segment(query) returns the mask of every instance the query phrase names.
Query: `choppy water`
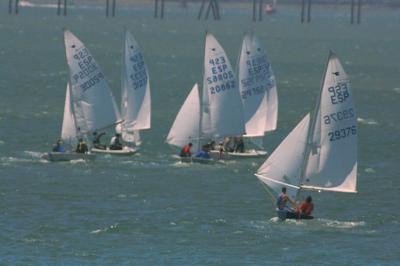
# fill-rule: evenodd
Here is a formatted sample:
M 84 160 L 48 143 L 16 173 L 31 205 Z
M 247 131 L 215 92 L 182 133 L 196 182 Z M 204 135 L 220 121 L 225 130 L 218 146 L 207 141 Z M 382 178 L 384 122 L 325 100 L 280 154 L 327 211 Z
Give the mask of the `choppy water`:
M 71 9 L 69 18 L 56 17 L 54 8 L 25 8 L 19 17 L 5 15 L 6 5 L 1 3 L 0 34 L 0 264 L 44 265 L 99 264 L 221 264 L 232 265 L 255 264 L 307 264 L 384 265 L 400 264 L 399 211 L 399 160 L 400 40 L 398 11 L 382 10 L 366 10 L 362 25 L 350 27 L 346 9 L 314 9 L 313 24 L 299 25 L 299 10 L 290 6 L 261 23 L 250 23 L 251 9 L 225 7 L 222 22 L 200 22 L 195 19 L 197 9 L 193 7 L 186 12 L 168 3 L 165 21 L 152 20 L 152 5 L 119 10 L 117 18 L 106 20 L 100 8 Z M 194 82 L 201 82 L 204 33 L 206 29 L 215 34 L 234 63 L 238 54 L 243 32 L 251 30 L 265 43 L 277 77 L 280 105 L 278 130 L 264 139 L 268 150 L 273 150 L 305 113 L 313 109 L 329 49 L 337 51 L 352 81 L 359 117 L 359 194 L 314 193 L 316 221 L 276 222 L 272 203 L 253 174 L 264 159 L 232 162 L 226 165 L 185 165 L 175 162 L 171 156 L 175 151 L 163 142 L 175 115 Z M 128 158 L 101 156 L 94 162 L 48 163 L 40 159 L 40 153 L 47 151 L 60 132 L 67 72 L 65 60 L 62 28 L 66 27 L 74 32 L 89 48 L 101 65 L 118 100 L 119 92 L 123 26 L 127 26 L 142 47 L 151 75 L 153 110 L 152 130 L 143 133 L 143 149 L 140 155 Z

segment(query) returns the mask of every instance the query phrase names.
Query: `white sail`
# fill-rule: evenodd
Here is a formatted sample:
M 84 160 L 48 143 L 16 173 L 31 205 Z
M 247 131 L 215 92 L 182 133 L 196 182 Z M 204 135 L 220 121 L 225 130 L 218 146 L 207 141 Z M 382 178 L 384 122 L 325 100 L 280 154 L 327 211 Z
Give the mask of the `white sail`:
M 204 70 L 203 89 L 203 101 L 202 130 L 204 135 L 211 135 L 215 138 L 221 138 L 225 136 L 234 136 L 241 135 L 245 133 L 243 118 L 243 110 L 235 75 L 228 58 L 223 49 L 212 34 L 207 33 L 205 45 Z
M 256 174 L 257 177 L 270 188 L 274 190 L 278 194 L 283 186 L 287 187 L 287 193 L 293 198 L 296 196 L 297 192 L 300 188 L 300 182 L 302 171 L 309 127 L 310 120 L 310 116 L 308 113 L 301 121 L 289 134 L 274 151 L 259 169 Z
M 354 103 L 349 79 L 336 55 L 332 53 L 329 58 L 326 70 L 324 81 L 320 95 L 313 134 L 310 140 L 311 146 L 302 187 L 343 192 L 356 192 L 357 166 L 357 130 L 356 111 Z
M 125 30 L 125 38 L 123 64 L 122 81 L 121 117 L 123 121 L 121 128 L 123 141 L 139 143 L 140 139 L 137 130 L 149 129 L 151 125 L 151 104 L 149 78 L 148 72 L 140 49 L 137 43 L 129 32 Z
M 64 32 L 66 56 L 70 72 L 71 97 L 73 105 L 75 118 L 78 134 L 86 134 L 112 125 L 119 120 L 119 113 L 114 98 L 110 89 L 99 66 L 89 51 L 80 40 L 69 31 Z
M 254 35 L 246 35 L 243 40 L 242 47 L 240 55 L 238 72 L 239 84 L 239 88 L 243 105 L 245 126 L 246 128 L 246 136 L 250 137 L 257 136 L 263 136 L 265 132 L 275 130 L 277 122 L 278 102 L 275 78 L 269 61 L 267 55 L 260 42 Z
M 71 111 L 70 92 L 70 87 L 69 82 L 67 85 L 66 92 L 64 110 L 63 120 L 61 134 L 61 139 L 65 142 L 69 143 L 70 145 L 75 146 L 77 141 L 76 140 L 76 128 L 75 124 L 74 117 Z
M 200 129 L 200 102 L 198 85 L 196 83 L 192 89 L 181 108 L 170 130 L 166 141 L 170 144 L 175 146 L 182 147 L 192 141 L 193 147 L 193 151 L 198 149 L 197 145 L 199 137 Z

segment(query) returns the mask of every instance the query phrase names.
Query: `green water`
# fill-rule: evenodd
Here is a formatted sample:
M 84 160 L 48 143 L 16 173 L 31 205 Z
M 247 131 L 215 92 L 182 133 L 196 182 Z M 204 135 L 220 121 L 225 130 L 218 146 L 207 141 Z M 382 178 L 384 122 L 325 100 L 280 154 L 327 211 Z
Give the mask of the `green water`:
M 255 264 L 294 264 L 389 265 L 400 264 L 398 232 L 400 217 L 396 204 L 399 200 L 399 157 L 400 43 L 398 10 L 366 10 L 361 26 L 349 26 L 348 9 L 314 8 L 312 24 L 300 25 L 298 7 L 284 7 L 275 15 L 267 18 L 261 23 L 251 23 L 251 9 L 229 7 L 225 3 L 221 22 L 196 21 L 197 5 L 185 11 L 168 2 L 165 20 L 153 20 L 151 4 L 118 9 L 117 18 L 105 19 L 103 10 L 96 6 L 70 10 L 68 17 L 57 17 L 53 8 L 24 8 L 18 17 L 6 15 L 6 3 L 2 3 L 0 22 L 0 264 L 44 265 L 99 264 L 227 264 L 232 265 Z M 275 222 L 273 205 L 253 174 L 264 159 L 231 162 L 226 165 L 211 166 L 178 164 L 171 156 L 176 151 L 163 142 L 176 114 L 193 84 L 202 80 L 204 34 L 206 30 L 214 33 L 235 65 L 244 31 L 253 31 L 265 45 L 277 79 L 279 98 L 279 113 L 278 130 L 265 137 L 265 145 L 270 153 L 305 114 L 313 109 L 315 103 L 329 50 L 334 50 L 342 61 L 352 83 L 359 119 L 359 155 L 358 194 L 313 193 L 316 220 L 309 222 Z M 101 66 L 115 95 L 119 99 L 123 26 L 131 31 L 142 48 L 149 69 L 152 94 L 152 129 L 142 133 L 143 149 L 140 155 L 126 158 L 101 156 L 93 163 L 80 162 L 53 164 L 40 160 L 40 153 L 47 151 L 59 136 L 68 74 L 65 59 L 62 29 L 67 27 L 85 43 Z

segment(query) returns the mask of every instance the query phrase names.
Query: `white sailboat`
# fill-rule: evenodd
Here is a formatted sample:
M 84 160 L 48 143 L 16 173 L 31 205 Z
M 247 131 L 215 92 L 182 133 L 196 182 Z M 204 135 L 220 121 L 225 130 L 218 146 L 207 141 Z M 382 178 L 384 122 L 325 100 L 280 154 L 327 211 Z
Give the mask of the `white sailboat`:
M 121 115 L 122 123 L 117 125 L 116 131 L 122 134 L 122 138 L 125 143 L 132 143 L 136 147 L 124 146 L 122 150 L 112 150 L 108 149 L 104 150 L 100 149 L 91 149 L 96 152 L 128 155 L 133 154 L 140 150 L 139 146 L 141 143 L 139 130 L 150 129 L 151 125 L 151 103 L 149 77 L 142 53 L 137 43 L 129 31 L 125 30 L 125 34 L 122 76 L 122 88 Z
M 336 55 L 331 52 L 327 64 L 319 97 L 312 120 L 310 120 L 310 114 L 307 114 L 282 142 L 258 170 L 256 175 L 270 193 L 278 194 L 283 186 L 287 187 L 288 195 L 293 198 L 298 197 L 300 191 L 307 190 L 342 192 L 356 192 L 357 174 L 357 124 L 355 107 L 349 79 Z M 278 216 L 282 219 L 286 218 L 286 212 L 278 211 Z
M 243 114 L 239 91 L 237 87 L 235 75 L 226 53 L 212 34 L 207 33 L 205 40 L 205 48 L 203 80 L 203 88 L 200 101 L 197 83 L 193 88 L 181 109 L 173 125 L 167 138 L 167 142 L 173 145 L 181 147 L 190 142 L 194 144 L 194 149 L 199 150 L 201 147 L 201 142 L 207 140 L 221 139 L 227 136 L 243 135 L 244 131 Z
M 64 36 L 65 40 L 66 56 L 70 74 L 71 98 L 76 127 L 78 136 L 87 136 L 92 133 L 107 128 L 112 127 L 116 124 L 121 123 L 119 111 L 116 105 L 114 97 L 109 87 L 99 66 L 90 52 L 78 38 L 69 31 L 65 31 Z
M 61 134 L 61 140 L 73 151 L 57 152 L 50 152 L 43 155 L 42 158 L 51 161 L 68 161 L 82 159 L 87 160 L 96 158 L 94 154 L 86 153 L 79 153 L 73 152 L 77 144 L 77 132 L 75 124 L 74 117 L 71 110 L 70 91 L 70 87 L 68 83 L 66 90 L 66 95 L 65 100 L 63 120 Z
M 262 139 L 266 132 L 275 130 L 277 126 L 278 106 L 277 88 L 273 71 L 265 50 L 258 39 L 253 35 L 245 35 L 241 49 L 238 66 L 238 71 L 239 89 L 243 106 L 245 129 L 246 133 L 243 137 L 250 138 L 250 142 L 262 144 Z M 229 152 L 228 156 L 248 158 L 265 156 L 267 152 L 263 150 L 251 149 L 247 149 L 243 152 Z

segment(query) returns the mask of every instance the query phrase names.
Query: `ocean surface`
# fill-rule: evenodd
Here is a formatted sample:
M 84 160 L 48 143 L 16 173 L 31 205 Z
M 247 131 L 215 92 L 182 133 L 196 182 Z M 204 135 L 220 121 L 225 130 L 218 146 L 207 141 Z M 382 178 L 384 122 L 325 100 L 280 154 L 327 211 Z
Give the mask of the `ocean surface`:
M 56 17 L 56 9 L 43 7 L 21 8 L 19 16 L 7 15 L 7 1 L 2 1 L 0 9 L 0 265 L 7 265 L 191 265 L 316 265 L 400 265 L 400 169 L 400 16 L 399 10 L 365 8 L 361 25 L 349 25 L 349 8 L 314 7 L 311 25 L 299 24 L 299 7 L 283 7 L 273 16 L 265 16 L 262 23 L 251 23 L 251 4 L 231 6 L 222 3 L 222 21 L 196 20 L 198 6 L 191 4 L 186 10 L 167 2 L 164 21 L 153 19 L 153 5 L 126 6 L 118 10 L 115 18 L 106 19 L 102 5 L 70 8 L 68 17 Z M 261 39 L 271 60 L 278 84 L 279 104 L 278 129 L 263 139 L 269 153 L 276 147 L 306 113 L 313 110 L 329 50 L 334 50 L 342 61 L 352 83 L 358 114 L 359 129 L 358 194 L 311 192 L 316 206 L 313 221 L 277 221 L 273 203 L 254 175 L 265 158 L 229 162 L 224 165 L 190 165 L 178 163 L 172 156 L 177 151 L 165 143 L 166 136 L 178 110 L 195 82 L 201 82 L 205 31 L 211 31 L 226 50 L 232 64 L 236 64 L 243 34 L 251 31 Z M 142 48 L 150 74 L 152 101 L 152 129 L 142 132 L 143 145 L 140 154 L 130 157 L 98 156 L 95 162 L 48 163 L 39 156 L 49 150 L 60 134 L 66 85 L 68 78 L 62 28 L 68 28 L 85 43 L 101 66 L 116 97 L 120 99 L 121 56 L 124 26 L 130 30 Z

